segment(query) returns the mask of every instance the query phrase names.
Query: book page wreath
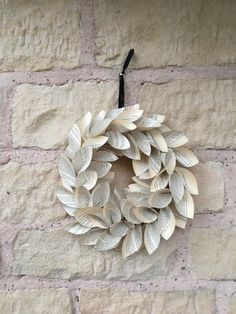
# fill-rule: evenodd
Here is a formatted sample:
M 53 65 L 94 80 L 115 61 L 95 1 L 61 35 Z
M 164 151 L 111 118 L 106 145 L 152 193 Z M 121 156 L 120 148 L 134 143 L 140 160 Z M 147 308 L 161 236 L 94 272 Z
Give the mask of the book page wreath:
M 184 229 L 188 218 L 194 218 L 194 209 L 193 194 L 198 194 L 197 182 L 193 174 L 187 169 L 197 164 L 198 160 L 191 150 L 183 146 L 189 141 L 183 133 L 173 131 L 163 123 L 165 118 L 163 115 L 153 114 L 145 114 L 139 105 L 124 107 L 124 84 L 123 75 L 133 54 L 131 49 L 120 75 L 120 85 L 119 108 L 106 112 L 102 110 L 97 114 L 87 113 L 78 123 L 73 126 L 68 135 L 68 146 L 59 160 L 58 166 L 61 179 L 61 185 L 57 187 L 57 195 L 67 214 L 74 217 L 74 221 L 68 224 L 65 229 L 72 234 L 80 235 L 83 244 L 93 246 L 100 251 L 115 249 L 121 249 L 123 257 L 127 257 L 139 251 L 144 247 L 150 255 L 158 248 L 161 237 L 168 241 L 177 226 Z M 115 174 L 112 170 L 112 165 L 122 156 L 132 160 L 132 166 L 134 174 L 131 184 L 123 188 L 113 188 Z
M 191 167 L 198 163 L 196 156 L 187 148 L 183 146 L 188 140 L 184 133 L 171 131 L 164 123 L 164 116 L 155 114 L 145 115 L 138 105 L 134 105 L 106 112 L 102 111 L 93 117 L 89 111 L 71 130 L 68 136 L 69 144 L 64 154 L 59 158 L 59 171 L 63 185 L 57 188 L 57 195 L 65 210 L 68 214 L 75 217 L 76 221 L 67 225 L 66 230 L 77 235 L 83 235 L 83 244 L 88 245 L 95 245 L 96 249 L 102 251 L 121 247 L 123 256 L 126 257 L 138 251 L 144 245 L 149 254 L 153 253 L 158 247 L 161 235 L 166 241 L 173 233 L 176 227 L 184 228 L 188 217 L 193 219 L 194 211 L 194 204 L 191 194 L 198 194 L 197 181 L 192 173 L 186 168 Z M 122 155 L 132 160 L 134 175 L 132 184 L 123 189 L 112 189 L 110 185 L 115 175 L 111 170 L 112 164 Z

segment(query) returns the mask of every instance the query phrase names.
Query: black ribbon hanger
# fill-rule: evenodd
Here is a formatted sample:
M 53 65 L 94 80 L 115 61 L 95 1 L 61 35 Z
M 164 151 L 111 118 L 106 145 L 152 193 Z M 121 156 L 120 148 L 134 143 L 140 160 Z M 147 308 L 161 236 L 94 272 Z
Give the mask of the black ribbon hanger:
M 125 103 L 125 94 L 124 81 L 124 77 L 125 71 L 127 68 L 134 53 L 134 49 L 131 49 L 129 52 L 127 57 L 124 63 L 123 68 L 120 74 L 119 75 L 119 95 L 118 104 L 118 108 L 123 108 Z

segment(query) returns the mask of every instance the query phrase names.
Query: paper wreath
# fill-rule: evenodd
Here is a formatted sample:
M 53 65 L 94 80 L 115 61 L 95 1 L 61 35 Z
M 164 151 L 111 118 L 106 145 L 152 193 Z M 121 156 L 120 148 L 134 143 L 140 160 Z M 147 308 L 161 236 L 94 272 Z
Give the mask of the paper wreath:
M 123 257 L 127 257 L 141 249 L 144 245 L 148 253 L 152 254 L 158 247 L 161 235 L 166 241 L 173 234 L 175 227 L 185 228 L 187 218 L 193 218 L 194 212 L 194 204 L 191 194 L 198 194 L 197 182 L 192 173 L 184 167 L 191 167 L 198 163 L 196 156 L 187 148 L 182 146 L 188 141 L 186 136 L 180 132 L 175 132 L 163 124 L 164 116 L 155 114 L 145 115 L 138 105 L 134 105 L 106 112 L 102 111 L 94 116 L 89 112 L 70 130 L 68 137 L 69 145 L 59 160 L 59 171 L 63 185 L 57 188 L 57 195 L 67 214 L 75 217 L 75 221 L 66 226 L 66 230 L 73 234 L 82 235 L 82 240 L 85 245 L 94 245 L 96 249 L 100 251 L 121 248 Z M 112 165 L 120 156 L 125 156 L 132 160 L 132 164 L 135 175 L 132 179 L 133 183 L 124 189 L 110 188 L 115 174 L 111 171 Z

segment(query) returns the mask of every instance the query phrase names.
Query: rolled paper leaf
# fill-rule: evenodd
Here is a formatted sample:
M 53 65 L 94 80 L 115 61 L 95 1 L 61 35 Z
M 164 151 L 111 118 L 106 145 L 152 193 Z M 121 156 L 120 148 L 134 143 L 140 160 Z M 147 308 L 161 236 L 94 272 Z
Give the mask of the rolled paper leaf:
M 119 243 L 121 239 L 121 237 L 118 237 L 107 233 L 103 233 L 99 238 L 96 244 L 95 248 L 99 251 L 103 251 L 112 249 L 118 246 Z
M 182 147 L 175 150 L 176 158 L 179 163 L 186 167 L 191 167 L 195 165 L 199 162 L 197 158 L 192 151 L 191 152 L 188 148 Z
M 176 167 L 175 171 L 183 176 L 184 180 L 184 183 L 187 190 L 192 194 L 197 195 L 198 193 L 198 188 L 197 181 L 194 175 L 188 170 L 180 167 Z
M 134 140 L 137 144 L 138 147 L 145 155 L 150 156 L 151 152 L 151 146 L 147 136 L 142 133 L 142 132 L 136 130 L 131 132 L 131 136 L 132 136 Z
M 130 146 L 130 144 L 127 138 L 123 135 L 116 131 L 109 131 L 104 134 L 108 137 L 108 143 L 113 147 L 117 149 L 119 149 L 124 150 L 129 148 Z
M 91 227 L 87 227 L 82 225 L 77 222 L 69 224 L 68 224 L 64 229 L 70 233 L 75 234 L 80 234 L 80 235 L 85 233 L 91 230 Z
M 150 223 L 154 221 L 158 218 L 158 214 L 156 212 L 149 208 L 143 207 L 135 207 L 133 210 L 133 212 L 136 217 L 140 222 L 145 223 Z
M 160 132 L 160 131 L 156 129 L 151 129 L 153 130 L 149 130 L 148 134 L 150 134 L 149 141 L 151 136 L 151 145 L 153 146 L 162 152 L 168 152 L 168 147 L 166 142 L 164 138 Z
M 110 228 L 110 233 L 115 236 L 122 237 L 126 235 L 131 228 L 125 223 L 121 221 L 120 222 L 114 223 Z
M 108 183 L 104 182 L 105 183 L 100 183 L 100 184 L 96 186 L 92 192 L 92 196 L 93 204 L 95 207 L 103 207 L 108 200 L 110 195 L 110 187 Z
M 135 141 L 131 135 L 129 134 L 127 134 L 127 137 L 129 141 L 130 145 L 130 147 L 129 148 L 122 151 L 123 155 L 131 159 L 140 160 L 141 156 L 139 149 Z
M 102 135 L 98 136 L 97 136 L 93 138 L 87 138 L 83 144 L 82 146 L 84 147 L 97 148 L 101 147 L 102 146 L 108 141 L 108 137 L 104 136 L 100 136 Z
M 96 161 L 113 162 L 119 159 L 118 158 L 113 152 L 105 150 L 102 150 L 94 152 L 93 156 L 93 160 Z
M 166 240 L 167 240 L 170 238 L 174 231 L 175 227 L 175 219 L 174 215 L 169 207 L 166 208 L 162 209 L 161 209 L 159 214 L 158 223 L 158 228 L 160 231 L 161 236 Z
M 176 208 L 180 214 L 187 218 L 193 218 L 194 214 L 194 204 L 193 199 L 190 193 L 186 190 L 185 191 L 184 196 L 182 200 L 178 203 L 176 204 Z
M 74 158 L 75 154 L 78 152 L 81 147 L 81 134 L 79 126 L 76 124 L 74 124 L 74 125 L 70 131 L 68 135 L 68 140 L 69 144 L 64 154 L 70 158 Z
M 65 155 L 61 155 L 61 156 L 59 159 L 58 166 L 60 175 L 63 183 L 73 187 L 75 187 L 76 179 L 76 174 L 74 169 L 73 166 L 69 160 Z
M 182 133 L 181 132 L 177 132 L 169 131 L 170 132 L 166 132 L 164 136 L 168 147 L 172 148 L 176 148 L 181 146 L 187 143 L 188 142 L 188 138 Z
M 175 201 L 178 203 L 183 199 L 185 189 L 184 188 L 184 181 L 183 176 L 175 172 L 171 175 L 169 184 L 171 193 Z
M 130 230 L 126 236 L 123 242 L 122 249 L 122 253 L 123 257 L 127 257 L 133 254 L 138 251 L 141 247 L 142 243 L 142 228 L 140 225 L 136 225 L 135 228 Z
M 81 172 L 87 169 L 91 161 L 92 157 L 92 148 L 90 147 L 82 147 L 78 153 L 77 153 L 75 158 L 72 160 L 72 164 L 74 168 L 75 172 Z
M 170 177 L 168 173 L 164 169 L 155 176 L 151 183 L 151 189 L 150 187 L 151 192 L 154 192 L 160 190 L 165 189 L 169 181 L 169 177 Z
M 158 248 L 160 241 L 160 232 L 158 226 L 158 222 L 157 220 L 153 222 L 146 225 L 145 230 L 144 237 L 144 241 L 145 247 L 148 253 L 151 254 Z

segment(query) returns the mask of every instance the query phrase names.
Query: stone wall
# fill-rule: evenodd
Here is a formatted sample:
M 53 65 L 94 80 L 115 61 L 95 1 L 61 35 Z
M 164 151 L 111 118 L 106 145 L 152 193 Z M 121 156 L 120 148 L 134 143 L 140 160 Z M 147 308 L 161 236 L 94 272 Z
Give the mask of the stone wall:
M 212 313 L 236 314 L 236 152 L 236 36 L 236 2 L 232 0 L 207 1 L 141 0 L 118 1 L 114 0 L 40 0 L 0 0 L 0 247 L 0 313 L 104 314 L 108 313 L 147 314 L 208 314 Z M 136 52 L 126 76 L 127 100 L 129 104 L 139 102 L 146 111 L 165 114 L 169 125 L 174 129 L 183 131 L 190 137 L 190 143 L 201 162 L 194 170 L 199 183 L 200 194 L 196 199 L 196 215 L 184 231 L 178 230 L 170 241 L 162 241 L 159 250 L 152 255 L 140 258 L 134 256 L 126 261 L 116 252 L 99 253 L 82 246 L 76 237 L 65 233 L 62 229 L 68 220 L 54 194 L 54 186 L 58 179 L 56 163 L 58 157 L 64 146 L 67 132 L 71 125 L 88 110 L 108 109 L 117 107 L 118 75 L 122 63 L 130 47 Z

